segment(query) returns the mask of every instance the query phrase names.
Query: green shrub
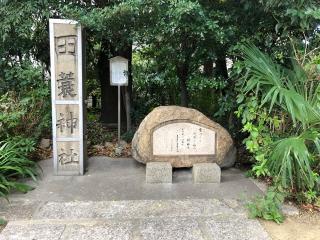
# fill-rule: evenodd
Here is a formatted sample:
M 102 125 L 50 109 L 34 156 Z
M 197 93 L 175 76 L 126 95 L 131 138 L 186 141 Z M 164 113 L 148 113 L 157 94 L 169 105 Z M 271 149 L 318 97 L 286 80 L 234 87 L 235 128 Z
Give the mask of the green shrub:
M 0 219 L 0 226 L 3 226 L 7 224 L 7 221 L 1 218 Z
M 190 94 L 190 106 L 199 110 L 208 116 L 213 117 L 217 120 L 224 122 L 223 119 L 227 114 L 231 112 L 232 108 L 235 106 L 234 101 L 230 100 L 231 91 L 227 93 L 221 93 L 226 89 L 227 85 L 227 81 L 219 77 L 207 77 L 200 74 L 194 74 L 188 82 L 188 90 Z
M 113 140 L 114 134 L 111 133 L 102 123 L 95 121 L 91 122 L 88 122 L 87 125 L 87 129 L 88 141 L 89 141 L 91 145 L 102 145 L 106 142 L 110 142 Z
M 128 143 L 130 143 L 132 140 L 134 136 L 135 132 L 135 130 L 130 130 L 128 131 L 123 134 L 122 133 L 121 139 L 122 139 Z
M 15 92 L 8 92 L 0 97 L 0 138 L 4 139 L 8 137 L 21 136 L 27 138 L 31 137 L 35 139 L 39 139 L 41 135 L 46 134 L 51 131 L 51 117 L 50 110 L 49 93 L 48 89 L 44 88 L 45 89 L 39 88 L 23 94 L 23 96 L 19 95 Z
M 281 204 L 283 203 L 284 199 L 284 194 L 277 191 L 273 188 L 270 188 L 267 193 L 266 196 L 261 197 L 261 196 L 256 197 L 254 201 L 247 204 L 247 209 L 248 207 L 250 217 L 255 218 L 257 217 L 260 218 L 267 220 L 275 221 L 277 223 L 281 223 L 285 220 L 284 216 L 281 211 Z
M 51 132 L 51 119 L 50 82 L 45 76 L 45 71 L 44 67 L 40 67 L 27 58 L 20 62 L 16 62 L 16 61 L 5 64 L 0 72 L 0 139 L 11 138 L 17 136 L 39 140 L 44 135 L 48 136 Z M 2 67 L 1 63 L 6 63 L 0 61 Z
M 39 173 L 39 169 L 38 164 L 28 158 L 28 154 L 32 152 L 34 149 L 35 142 L 29 139 L 14 138 L 14 139 L 3 141 L 0 142 L 0 196 L 6 198 L 11 191 L 16 190 L 22 192 L 26 192 L 33 189 L 32 187 L 23 183 L 19 182 L 19 178 L 25 178 L 30 177 L 34 180 L 36 180 L 36 177 Z
M 257 176 L 264 176 L 268 175 L 272 177 L 274 182 L 289 190 L 294 188 L 298 192 L 315 190 L 319 177 L 314 168 L 319 165 L 320 143 L 320 116 L 319 112 L 320 100 L 320 83 L 317 79 L 317 73 L 306 72 L 303 64 L 294 59 L 288 67 L 279 64 L 253 46 L 246 46 L 243 48 L 244 58 L 244 65 L 247 71 L 242 80 L 243 86 L 238 97 L 238 103 L 240 103 L 237 113 L 242 120 L 244 126 L 242 130 L 250 135 L 244 141 L 249 152 L 253 153 L 255 164 L 253 170 Z
M 297 193 L 297 199 L 299 203 L 315 204 L 315 206 L 320 203 L 320 197 L 319 193 L 316 192 L 318 191 L 309 190 L 308 191 L 302 192 Z M 318 202 L 319 200 L 319 203 Z

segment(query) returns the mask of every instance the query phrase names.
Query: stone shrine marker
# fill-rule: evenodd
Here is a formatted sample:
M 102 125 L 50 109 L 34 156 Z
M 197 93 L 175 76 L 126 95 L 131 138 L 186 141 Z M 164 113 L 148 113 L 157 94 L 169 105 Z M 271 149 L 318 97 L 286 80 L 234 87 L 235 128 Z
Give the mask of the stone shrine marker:
M 146 163 L 146 183 L 168 183 L 172 178 L 172 168 L 187 167 L 193 167 L 193 177 L 194 183 L 220 183 L 221 173 L 220 167 L 229 167 L 234 164 L 236 156 L 236 151 L 230 134 L 222 126 L 208 118 L 200 112 L 194 109 L 175 106 L 162 106 L 156 108 L 144 118 L 135 134 L 132 143 L 132 152 L 133 158 L 142 163 Z
M 83 86 L 84 71 L 83 62 L 82 27 L 74 20 L 49 19 L 50 35 L 50 47 L 51 69 L 51 84 L 52 106 L 53 142 L 54 173 L 57 175 L 82 175 L 84 172 L 86 156 L 85 145 L 84 120 L 84 109 Z
M 206 117 L 204 114 L 194 109 L 176 106 L 162 106 L 156 108 L 150 113 L 145 118 L 141 123 L 132 140 L 132 150 L 133 158 L 142 163 L 155 162 L 170 162 L 172 166 L 176 168 L 183 167 L 191 167 L 197 163 L 215 163 L 222 167 L 232 166 L 235 160 L 233 141 L 229 133 L 222 126 Z

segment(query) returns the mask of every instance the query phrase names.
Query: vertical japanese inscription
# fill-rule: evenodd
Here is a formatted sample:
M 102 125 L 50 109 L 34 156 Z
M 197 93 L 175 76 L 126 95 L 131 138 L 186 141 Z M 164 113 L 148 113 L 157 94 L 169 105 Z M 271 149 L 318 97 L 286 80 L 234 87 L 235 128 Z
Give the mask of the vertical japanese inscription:
M 76 104 L 58 104 L 60 105 L 56 105 L 56 131 L 57 137 L 71 137 L 76 138 L 79 134 L 79 124 L 80 126 L 79 117 L 79 106 Z
M 160 127 L 154 130 L 152 139 L 153 145 L 153 154 L 159 156 L 166 156 L 189 155 L 215 155 L 216 145 L 216 135 L 215 131 L 209 128 L 199 125 L 193 123 L 183 122 L 178 122 L 174 123 L 171 123 Z
M 56 53 L 59 55 L 69 54 L 70 55 L 75 55 L 76 51 L 76 47 L 77 37 L 76 35 L 64 35 L 66 36 L 62 36 L 56 37 Z
M 70 71 L 69 73 L 60 72 L 59 77 L 57 80 L 58 84 L 58 96 L 62 96 L 62 98 L 65 98 L 69 96 L 71 97 L 75 97 L 77 95 L 75 92 L 74 88 L 76 80 L 73 76 L 74 74 L 74 73 Z
M 52 90 L 53 123 L 54 159 L 55 173 L 59 175 L 73 175 L 83 174 L 84 163 L 83 140 L 83 128 L 82 115 L 83 117 L 82 88 L 82 53 L 81 42 L 81 27 L 75 21 L 67 20 L 50 19 L 50 34 L 51 64 L 52 74 L 51 78 L 53 91 Z

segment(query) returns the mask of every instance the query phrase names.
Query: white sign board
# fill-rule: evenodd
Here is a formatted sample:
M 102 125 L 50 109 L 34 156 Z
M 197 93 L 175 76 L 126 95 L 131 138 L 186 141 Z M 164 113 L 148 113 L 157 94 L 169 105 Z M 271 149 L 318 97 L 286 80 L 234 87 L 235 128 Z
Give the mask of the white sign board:
M 165 156 L 190 155 L 214 155 L 216 147 L 216 132 L 210 129 L 201 126 L 196 124 L 184 122 L 179 122 L 175 123 L 171 123 L 163 126 L 157 129 L 153 133 L 153 155 L 161 156 Z
M 110 84 L 113 86 L 127 86 L 128 84 L 128 59 L 118 56 L 117 57 L 111 58 L 110 61 Z

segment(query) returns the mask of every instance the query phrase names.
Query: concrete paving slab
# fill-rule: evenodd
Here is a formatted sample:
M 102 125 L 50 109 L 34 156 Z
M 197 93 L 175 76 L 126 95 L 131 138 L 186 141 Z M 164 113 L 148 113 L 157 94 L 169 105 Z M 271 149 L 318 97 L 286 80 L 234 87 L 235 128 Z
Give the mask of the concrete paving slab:
M 61 240 L 88 240 L 92 239 L 97 240 L 127 240 L 132 239 L 133 224 L 127 220 L 123 222 L 114 222 L 101 224 L 89 225 L 73 225 L 67 226 L 60 239 Z
M 112 201 L 90 202 L 49 202 L 43 205 L 41 209 L 36 213 L 34 214 L 33 219 L 125 219 L 148 218 L 184 217 L 191 216 L 189 217 L 210 216 L 225 213 L 234 213 L 234 211 L 225 204 L 218 200 L 214 199 L 193 199 L 191 200 L 146 200 L 124 201 Z
M 88 170 L 84 176 L 53 176 L 52 159 L 40 161 L 40 165 L 43 170 L 43 177 L 36 185 L 36 189 L 26 194 L 17 194 L 11 195 L 11 198 L 20 198 L 32 200 L 53 201 L 88 201 L 133 200 L 150 200 L 173 199 L 204 198 L 229 199 L 250 198 L 261 193 L 260 189 L 238 169 L 232 169 L 222 170 L 222 176 L 220 184 L 211 183 L 198 185 L 193 183 L 191 168 L 174 169 L 173 174 L 173 184 L 145 184 L 145 165 L 137 162 L 129 158 L 115 159 L 104 157 L 95 157 L 89 159 L 89 165 Z
M 65 226 L 60 224 L 55 225 L 53 224 L 47 225 L 49 224 L 28 224 L 24 225 L 20 224 L 15 224 L 15 222 L 9 222 L 5 229 L 1 232 L 0 236 L 0 240 L 59 240 L 65 228 Z
M 212 216 L 211 219 L 205 220 L 205 227 L 209 235 L 209 239 L 218 240 L 240 240 L 238 239 L 245 240 L 271 240 L 267 233 L 259 223 L 258 221 L 253 219 L 249 219 L 240 215 L 221 214 L 223 215 Z
M 44 176 L 37 184 L 36 189 L 26 194 L 11 194 L 11 204 L 0 202 L 0 214 L 11 220 L 0 235 L 0 240 L 9 239 L 29 240 L 82 239 L 120 239 L 145 240 L 161 239 L 165 240 L 186 239 L 208 240 L 215 239 L 268 239 L 266 234 L 257 220 L 248 220 L 243 209 L 243 202 L 247 199 L 261 193 L 258 187 L 238 169 L 222 170 L 222 180 L 220 184 L 193 184 L 191 169 L 174 169 L 173 174 L 173 184 L 145 184 L 145 165 L 138 163 L 132 159 L 113 159 L 102 157 L 90 159 L 88 172 L 83 176 L 53 176 L 52 160 L 41 161 L 40 164 L 43 168 Z
M 195 220 L 197 219 L 172 218 L 168 219 L 151 219 L 145 220 L 141 223 L 139 227 L 141 235 L 143 240 L 158 240 L 162 239 L 171 240 L 205 240 L 199 227 L 199 223 Z
M 257 220 L 248 219 L 241 215 L 233 214 L 221 214 L 219 215 L 204 217 L 202 216 L 192 217 L 141 218 L 137 219 L 125 220 L 112 219 L 104 221 L 95 221 L 89 219 L 85 221 L 66 220 L 52 221 L 46 220 L 42 222 L 38 220 L 32 220 L 28 222 L 22 221 L 14 221 L 9 223 L 5 229 L 0 235 L 0 240 L 46 240 L 48 239 L 53 240 L 57 239 L 62 240 L 100 240 L 119 240 L 156 240 L 160 239 L 165 240 L 226 240 L 224 239 L 233 240 L 270 240 L 269 236 L 261 226 Z
M 38 208 L 42 205 L 41 201 L 30 200 L 26 200 L 20 201 L 22 200 L 11 199 L 10 202 L 9 202 L 4 199 L 0 199 L 0 217 L 8 221 L 9 220 L 26 219 L 30 219 L 37 208 Z

